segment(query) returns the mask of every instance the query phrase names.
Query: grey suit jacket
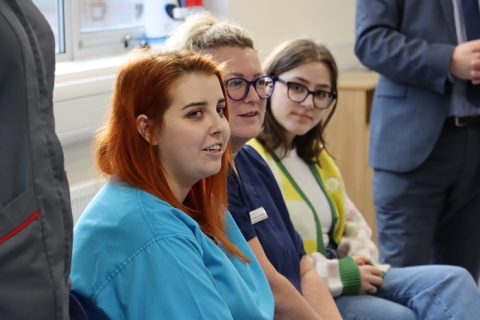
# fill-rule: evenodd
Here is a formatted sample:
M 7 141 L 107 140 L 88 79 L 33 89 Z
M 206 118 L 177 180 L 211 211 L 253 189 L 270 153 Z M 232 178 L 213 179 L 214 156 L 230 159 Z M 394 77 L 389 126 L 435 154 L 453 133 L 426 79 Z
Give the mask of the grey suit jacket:
M 64 169 L 62 149 L 55 133 L 52 100 L 55 64 L 54 40 L 51 28 L 31 0 L 0 0 L 0 220 L 0 319 L 68 319 L 68 288 L 67 283 L 70 270 L 72 235 L 72 220 L 68 185 Z
M 450 102 L 452 85 L 448 79 L 450 58 L 457 43 L 452 2 L 447 0 L 357 0 L 355 53 L 363 64 L 381 75 L 375 94 L 371 116 L 371 130 L 369 162 L 373 168 L 401 172 L 405 172 L 415 169 L 425 160 L 432 150 L 438 138 L 447 115 Z

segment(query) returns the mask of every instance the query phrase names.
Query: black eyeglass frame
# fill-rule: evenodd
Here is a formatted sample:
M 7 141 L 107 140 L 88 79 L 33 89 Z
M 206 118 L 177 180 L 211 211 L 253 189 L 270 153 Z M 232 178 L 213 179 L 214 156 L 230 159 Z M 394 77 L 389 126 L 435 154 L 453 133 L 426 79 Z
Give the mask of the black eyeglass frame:
M 275 86 L 276 78 L 272 76 L 262 76 L 250 81 L 240 77 L 231 78 L 224 81 L 226 89 L 227 94 L 230 99 L 234 101 L 240 101 L 244 99 L 248 94 L 251 86 L 253 85 L 255 91 L 260 99 L 266 99 L 270 98 L 273 93 Z M 236 80 L 241 80 L 245 82 L 247 84 L 245 88 L 245 92 L 241 98 L 232 98 L 228 89 L 229 82 Z M 269 93 L 267 97 L 261 97 L 258 93 L 257 89 L 257 85 L 260 80 L 264 79 L 268 78 L 273 81 L 272 82 L 272 89 L 270 93 Z
M 310 91 L 305 85 L 297 83 L 297 82 L 288 81 L 275 77 L 275 81 L 277 81 L 287 86 L 287 95 L 290 100 L 294 102 L 300 102 L 298 103 L 305 101 L 310 94 L 315 97 L 315 94 L 319 92 L 324 93 L 329 95 L 330 99 L 326 107 L 318 107 L 315 103 L 315 98 L 314 98 L 313 99 L 313 104 L 316 109 L 324 110 L 329 108 L 332 104 L 337 98 L 337 94 L 333 92 L 323 91 L 325 90 Z M 303 98 L 303 99 L 296 101 L 298 100 L 293 100 L 290 96 L 290 86 L 292 85 L 296 85 L 305 88 L 306 92 L 307 92 Z

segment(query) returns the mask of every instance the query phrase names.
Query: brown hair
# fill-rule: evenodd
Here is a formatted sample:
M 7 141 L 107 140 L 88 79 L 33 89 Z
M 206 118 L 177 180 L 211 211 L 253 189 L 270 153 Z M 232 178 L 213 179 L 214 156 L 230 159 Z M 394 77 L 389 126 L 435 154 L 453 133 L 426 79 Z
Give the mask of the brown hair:
M 221 68 L 210 58 L 200 54 L 187 51 L 167 51 L 163 52 L 144 49 L 136 49 L 130 54 L 130 58 L 119 68 L 110 109 L 105 125 L 96 134 L 94 139 L 96 164 L 104 175 L 129 183 L 167 202 L 191 216 L 200 226 L 203 232 L 222 244 L 230 252 L 246 261 L 250 260 L 229 241 L 225 233 L 225 216 L 227 205 L 226 181 L 231 155 L 230 143 L 222 158 L 222 166 L 218 173 L 199 181 L 193 186 L 183 203 L 176 199 L 167 182 L 165 170 L 160 162 L 156 147 L 144 139 L 137 130 L 137 117 L 142 114 L 153 120 L 149 130 L 150 140 L 162 130 L 164 114 L 172 102 L 172 92 L 180 79 L 187 74 L 198 73 L 217 76 L 224 95 L 226 95 Z M 224 113 L 228 120 L 228 107 Z
M 284 150 L 283 158 L 291 148 L 295 148 L 299 156 L 307 163 L 319 163 L 319 156 L 321 151 L 325 149 L 324 129 L 332 117 L 337 105 L 336 100 L 330 108 L 330 111 L 326 118 L 305 134 L 301 136 L 296 136 L 290 145 L 286 137 L 285 130 L 277 121 L 271 113 L 270 98 L 267 102 L 266 112 L 263 129 L 257 138 L 262 145 L 269 151 L 275 150 L 280 147 Z M 286 42 L 276 48 L 264 63 L 264 69 L 267 75 L 276 77 L 285 72 L 305 63 L 314 62 L 320 62 L 326 65 L 330 72 L 331 90 L 335 95 L 337 92 L 337 86 L 338 72 L 336 63 L 330 51 L 323 45 L 307 39 L 299 39 Z

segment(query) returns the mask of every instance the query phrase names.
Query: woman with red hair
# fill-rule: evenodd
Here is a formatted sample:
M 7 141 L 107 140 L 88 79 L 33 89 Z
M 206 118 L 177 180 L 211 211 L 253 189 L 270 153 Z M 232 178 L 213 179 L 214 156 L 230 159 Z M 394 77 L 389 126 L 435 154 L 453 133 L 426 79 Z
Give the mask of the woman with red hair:
M 226 179 L 231 153 L 228 141 L 230 134 L 222 71 L 210 58 L 187 51 L 153 52 L 146 49 L 134 50 L 126 62 L 119 68 L 108 118 L 95 137 L 95 157 L 98 168 L 109 179 L 82 214 L 74 230 L 72 273 L 72 290 L 92 319 L 270 319 L 273 315 L 273 298 L 267 281 L 258 262 L 226 209 L 227 205 Z

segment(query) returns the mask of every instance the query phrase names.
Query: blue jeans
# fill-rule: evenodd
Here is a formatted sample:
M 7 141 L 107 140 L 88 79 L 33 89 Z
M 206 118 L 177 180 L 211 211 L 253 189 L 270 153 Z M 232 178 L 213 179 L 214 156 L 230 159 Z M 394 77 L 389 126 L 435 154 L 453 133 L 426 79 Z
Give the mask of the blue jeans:
M 387 320 L 391 319 L 398 320 L 438 320 L 447 319 L 451 320 L 480 319 L 480 293 L 472 277 L 465 269 L 453 266 L 431 265 L 399 268 L 393 268 L 385 275 L 383 284 L 375 295 L 343 296 L 334 299 L 344 320 Z

